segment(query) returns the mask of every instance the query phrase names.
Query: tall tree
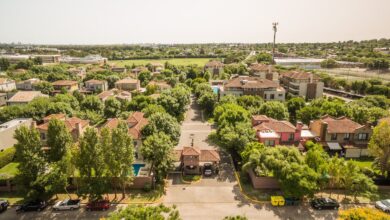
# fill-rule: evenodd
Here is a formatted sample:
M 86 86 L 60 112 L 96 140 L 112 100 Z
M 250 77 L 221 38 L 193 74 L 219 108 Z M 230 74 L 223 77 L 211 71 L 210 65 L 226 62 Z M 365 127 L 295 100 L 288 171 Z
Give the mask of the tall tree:
M 152 168 L 155 172 L 156 176 L 156 180 L 159 182 L 162 181 L 173 164 L 173 157 L 172 153 L 173 153 L 174 146 L 169 136 L 162 132 L 159 132 L 147 137 L 143 142 L 143 144 L 141 148 L 141 152 L 145 160 L 152 164 Z
M 151 115 L 148 119 L 149 123 L 142 129 L 142 133 L 144 137 L 150 136 L 159 132 L 162 132 L 169 136 L 172 143 L 176 145 L 178 143 L 180 136 L 180 125 L 175 118 L 170 115 L 166 113 L 156 113 Z
M 305 106 L 305 100 L 301 97 L 294 97 L 287 101 L 287 106 L 290 116 L 290 118 L 294 121 L 296 120 L 296 116 L 297 112 Z
M 18 168 L 19 172 L 16 177 L 16 180 L 22 191 L 24 191 L 27 198 L 34 199 L 40 198 L 45 192 L 44 185 L 40 184 L 40 181 L 36 180 L 45 173 L 46 165 L 45 160 L 42 149 L 39 133 L 35 128 L 30 129 L 24 126 L 22 126 L 16 130 L 14 136 L 17 141 L 15 145 L 17 161 L 19 162 Z
M 121 112 L 121 102 L 114 98 L 108 98 L 104 103 L 104 116 L 107 118 L 114 118 L 118 117 Z
M 372 137 L 371 137 L 368 148 L 371 155 L 375 157 L 375 163 L 373 164 L 379 168 L 383 176 L 389 177 L 390 167 L 390 125 L 388 122 L 384 121 L 374 128 Z
M 279 120 L 284 120 L 288 119 L 289 115 L 288 111 L 286 107 L 282 102 L 274 101 L 270 101 L 268 102 L 267 102 L 262 105 L 261 106 L 258 111 L 257 114 L 263 114 L 268 116 L 269 117 Z
M 62 159 L 69 147 L 71 146 L 72 142 L 72 138 L 64 122 L 57 119 L 53 119 L 49 121 L 47 139 L 47 144 L 50 149 L 49 151 L 48 158 L 50 162 L 56 162 Z

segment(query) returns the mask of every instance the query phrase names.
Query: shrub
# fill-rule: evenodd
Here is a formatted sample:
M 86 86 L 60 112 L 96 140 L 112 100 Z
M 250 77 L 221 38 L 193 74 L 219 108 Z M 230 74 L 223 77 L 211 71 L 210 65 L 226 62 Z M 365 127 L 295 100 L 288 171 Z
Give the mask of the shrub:
M 148 192 L 152 191 L 151 190 L 151 184 L 150 183 L 146 183 L 143 188 L 143 191 Z
M 0 168 L 1 168 L 10 163 L 13 161 L 15 154 L 15 148 L 13 147 L 9 148 L 4 150 L 5 151 L 0 152 Z

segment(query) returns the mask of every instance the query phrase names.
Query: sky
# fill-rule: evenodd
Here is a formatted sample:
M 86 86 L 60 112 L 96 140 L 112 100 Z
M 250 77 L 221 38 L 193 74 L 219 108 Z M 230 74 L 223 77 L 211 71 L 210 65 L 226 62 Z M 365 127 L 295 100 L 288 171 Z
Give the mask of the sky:
M 277 42 L 283 43 L 292 42 L 330 42 L 350 40 L 363 40 L 385 38 L 390 38 L 390 0 L 0 0 L 0 43 L 63 44 L 88 44 L 179 43 L 262 43 L 271 42 L 273 37 L 272 22 L 278 21 Z

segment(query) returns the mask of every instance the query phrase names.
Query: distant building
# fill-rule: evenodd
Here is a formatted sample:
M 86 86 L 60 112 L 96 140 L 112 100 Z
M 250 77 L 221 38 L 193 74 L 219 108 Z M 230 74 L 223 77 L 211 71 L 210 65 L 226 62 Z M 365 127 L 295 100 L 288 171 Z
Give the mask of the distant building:
M 205 64 L 204 70 L 209 72 L 213 75 L 211 76 L 218 75 L 219 75 L 224 72 L 224 64 L 222 62 L 218 61 L 217 61 L 213 60 L 215 61 L 211 61 Z
M 311 73 L 305 72 L 292 71 L 292 72 L 283 73 L 281 76 L 281 83 L 285 89 L 289 92 L 294 95 L 303 97 L 307 99 L 314 99 L 322 97 L 323 93 L 324 83 L 320 81 L 320 79 L 318 76 Z
M 270 100 L 281 101 L 285 101 L 285 92 L 284 88 L 280 87 L 276 82 L 258 77 L 238 76 L 238 77 L 231 79 L 225 83 L 223 87 L 220 88 L 220 96 L 231 95 L 239 96 L 246 95 L 254 95 L 259 96 L 268 101 Z
M 148 83 L 148 87 L 149 85 L 152 86 L 156 86 L 158 91 L 161 91 L 173 88 L 170 85 L 164 81 L 151 81 Z
M 41 58 L 43 64 L 50 63 L 59 63 L 61 56 L 62 55 L 33 55 L 30 57 L 35 58 Z
M 140 81 L 136 79 L 129 78 L 125 78 L 125 79 L 120 80 L 116 82 L 115 83 L 115 88 L 120 89 L 118 90 L 133 91 L 139 91 L 140 89 Z
M 0 78 L 0 91 L 4 92 L 8 92 L 14 90 L 16 90 L 16 85 L 14 80 L 6 78 Z
M 52 84 L 54 88 L 54 92 L 57 93 L 61 92 L 64 88 L 67 92 L 72 92 L 79 89 L 78 83 L 77 81 L 67 80 L 59 80 L 52 83 Z
M 16 86 L 18 90 L 21 90 L 30 91 L 34 90 L 34 86 L 40 82 L 41 82 L 41 80 L 37 78 L 30 78 L 32 79 L 28 79 L 17 83 Z
M 298 123 L 296 127 L 288 121 L 282 120 L 278 120 L 270 118 L 265 115 L 253 115 L 252 118 L 252 125 L 256 132 L 256 136 L 260 142 L 267 146 L 284 145 L 298 145 L 301 138 L 301 132 L 303 125 L 302 123 Z
M 108 89 L 108 85 L 107 81 L 103 80 L 98 80 L 92 79 L 85 82 L 85 88 L 87 91 L 98 92 L 106 91 Z
M 86 71 L 84 67 L 79 67 L 75 68 L 70 68 L 68 71 L 72 74 L 76 76 L 80 79 L 84 79 L 86 76 Z
M 107 58 L 105 58 L 99 55 L 89 55 L 85 57 L 74 57 L 66 56 L 61 58 L 60 61 L 61 63 L 76 64 L 106 64 L 107 62 Z
M 131 70 L 131 73 L 135 75 L 136 76 L 138 76 L 140 72 L 147 71 L 149 70 L 145 67 L 143 66 L 139 66 Z
M 317 69 L 321 68 L 321 62 L 325 59 L 306 58 L 275 58 L 275 60 L 276 64 L 281 66 L 288 67 L 299 67 L 305 69 Z
M 113 72 L 120 73 L 126 73 L 127 71 L 128 70 L 124 67 L 111 67 L 111 71 Z
M 259 63 L 255 63 L 255 64 L 250 65 L 249 70 L 251 75 L 259 77 L 262 79 L 267 79 L 275 82 L 279 82 L 279 74 L 272 65 L 267 65 Z
M 26 55 L 12 54 L 2 54 L 4 55 L 0 55 L 0 58 L 4 58 L 8 60 L 10 64 L 16 64 L 21 61 L 24 61 L 30 59 L 30 55 Z
M 150 64 L 151 68 L 151 72 L 160 72 L 164 69 L 164 65 L 160 63 L 156 62 L 154 62 Z
M 7 148 L 11 147 L 17 143 L 17 141 L 14 137 L 15 130 L 20 127 L 23 126 L 30 127 L 32 124 L 32 120 L 30 117 L 29 119 L 23 118 L 19 118 L 7 122 L 0 125 L 0 151 L 1 151 Z
M 372 134 L 372 126 L 367 124 L 368 125 L 362 125 L 353 121 L 346 117 L 334 118 L 330 116 L 325 115 L 319 119 L 311 121 L 309 127 L 310 131 L 318 136 L 317 140 L 320 143 L 332 153 L 339 153 L 337 154 L 345 153 L 345 157 L 354 158 L 364 156 L 368 156 L 368 151 L 367 149 L 368 143 Z
M 89 121 L 85 120 L 75 117 L 68 118 L 65 114 L 53 114 L 44 118 L 44 122 L 36 127 L 40 134 L 40 137 L 42 144 L 46 145 L 47 139 L 48 128 L 50 120 L 55 118 L 59 120 L 64 121 L 66 127 L 71 135 L 74 142 L 77 142 L 84 132 L 85 130 L 89 125 Z
M 43 94 L 39 91 L 18 91 L 18 92 L 14 94 L 11 98 L 8 99 L 7 104 L 8 105 L 16 105 L 27 104 L 33 100 L 34 99 L 40 97 L 48 97 L 48 95 Z
M 29 59 L 33 59 L 38 57 L 41 58 L 43 64 L 48 63 L 58 63 L 60 59 L 61 55 L 29 55 L 11 54 L 3 54 L 5 55 L 0 55 L 0 58 L 4 58 L 8 60 L 11 64 L 15 64 L 21 61 L 24 61 Z

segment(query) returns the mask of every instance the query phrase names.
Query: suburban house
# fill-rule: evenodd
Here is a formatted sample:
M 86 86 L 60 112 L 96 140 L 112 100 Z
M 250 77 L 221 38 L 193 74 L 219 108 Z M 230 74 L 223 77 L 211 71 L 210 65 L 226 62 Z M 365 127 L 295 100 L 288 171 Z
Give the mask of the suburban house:
M 249 68 L 249 71 L 252 76 L 256 76 L 261 78 L 262 79 L 266 79 L 279 83 L 279 74 L 272 65 L 267 65 L 259 63 L 253 63 L 255 64 L 251 64 Z
M 163 64 L 156 62 L 152 62 L 154 63 L 150 63 L 151 72 L 160 72 L 164 69 L 164 65 Z
M 76 68 L 71 68 L 67 70 L 71 73 L 71 74 L 76 76 L 80 79 L 84 79 L 86 76 L 86 69 L 83 67 L 78 67 Z
M 62 89 L 64 89 L 68 92 L 72 92 L 79 89 L 78 83 L 77 81 L 67 80 L 59 80 L 52 83 L 52 84 L 54 88 L 54 92 L 57 93 L 62 91 Z
M 252 125 L 256 132 L 256 136 L 260 142 L 267 146 L 284 145 L 298 145 L 301 138 L 301 132 L 303 125 L 302 123 L 297 123 L 297 126 L 295 126 L 289 122 L 284 120 L 278 120 L 268 117 L 265 115 L 252 115 Z
M 89 121 L 85 120 L 75 117 L 68 118 L 65 114 L 53 114 L 48 116 L 43 119 L 43 123 L 39 125 L 36 127 L 38 130 L 40 134 L 41 142 L 44 144 L 46 144 L 49 123 L 51 119 L 57 119 L 63 121 L 64 121 L 65 125 L 67 128 L 72 137 L 74 142 L 77 142 L 82 134 L 83 134 L 85 130 L 89 125 Z
M 223 74 L 224 68 L 224 64 L 222 62 L 214 60 L 215 61 L 211 61 L 205 64 L 204 70 L 209 72 L 213 75 L 212 76 L 221 74 L 222 72 Z
M 156 86 L 158 91 L 161 91 L 173 88 L 170 86 L 172 85 L 170 85 L 164 81 L 150 81 L 148 84 L 148 86 Z
M 261 97 L 265 100 L 269 101 L 270 100 L 281 101 L 285 101 L 285 91 L 283 87 L 282 87 L 276 82 L 258 77 L 239 76 L 231 79 L 225 83 L 223 87 L 220 88 L 220 96 L 231 95 L 239 96 L 246 95 L 256 95 Z
M 113 72 L 120 73 L 126 73 L 127 71 L 128 70 L 124 67 L 112 67 L 109 69 Z
M 135 159 L 141 162 L 142 160 L 142 156 L 140 152 L 140 148 L 142 144 L 142 138 L 141 129 L 148 124 L 148 119 L 144 117 L 144 113 L 140 112 L 134 112 L 128 117 L 126 121 L 125 121 L 128 127 L 128 131 L 129 135 L 133 138 L 135 150 Z M 111 130 L 115 128 L 116 128 L 120 121 L 120 119 L 116 118 L 111 118 L 113 119 L 108 119 L 107 122 L 101 127 L 106 127 L 110 129 Z
M 143 66 L 139 66 L 131 70 L 131 72 L 135 78 L 138 78 L 139 73 L 144 71 L 148 71 L 149 70 L 145 67 Z
M 7 122 L 2 124 L 0 124 L 0 151 L 13 146 L 13 145 L 17 143 L 17 141 L 14 137 L 15 130 L 20 127 L 23 126 L 30 127 L 32 124 L 32 119 L 30 118 L 19 118 Z
M 292 71 L 292 72 L 283 73 L 281 76 L 281 83 L 286 90 L 292 94 L 295 95 L 303 97 L 307 99 L 313 99 L 322 97 L 323 93 L 323 91 L 324 83 L 320 81 L 320 79 L 318 76 L 311 73 L 305 72 Z
M 7 104 L 8 105 L 17 105 L 26 104 L 30 102 L 34 99 L 40 97 L 48 97 L 48 95 L 43 94 L 39 91 L 18 91 L 18 92 L 14 94 L 11 98 L 8 99 Z
M 103 102 L 108 99 L 108 98 L 113 97 L 119 100 L 120 101 L 131 101 L 132 97 L 131 93 L 126 91 L 122 91 L 114 88 L 114 89 L 109 90 L 101 92 L 102 93 L 98 94 L 99 99 L 103 101 Z
M 354 158 L 368 155 L 367 146 L 370 138 L 372 134 L 372 126 L 368 124 L 362 125 L 351 120 L 346 117 L 334 118 L 330 116 L 326 115 L 317 120 L 310 121 L 309 129 L 314 133 L 318 135 L 317 140 L 320 143 L 331 152 L 336 153 L 341 153 L 344 148 L 345 157 Z
M 108 85 L 107 81 L 103 80 L 98 80 L 92 79 L 85 82 L 85 89 L 88 91 L 95 92 L 99 92 L 106 91 L 108 89 Z
M 40 82 L 41 82 L 41 80 L 37 78 L 33 78 L 29 79 L 19 82 L 16 84 L 16 88 L 19 90 L 23 90 L 30 91 L 34 90 L 34 86 Z
M 202 169 L 204 165 L 204 164 L 208 163 L 212 165 L 214 170 L 215 169 L 216 169 L 220 161 L 220 157 L 219 153 L 215 150 L 212 150 L 200 149 L 196 147 L 183 147 L 183 149 L 181 150 L 176 150 L 176 155 L 178 160 L 179 159 L 181 163 L 181 167 L 184 174 L 202 174 Z
M 7 104 L 8 97 L 6 93 L 0 93 L 0 106 L 3 106 Z
M 124 78 L 126 79 L 119 80 L 116 82 L 115 83 L 115 88 L 120 89 L 118 90 L 131 91 L 135 91 L 133 90 L 139 91 L 140 89 L 140 81 L 136 79 L 128 78 Z
M 4 92 L 8 92 L 11 91 L 16 90 L 16 85 L 14 80 L 6 78 L 0 78 L 0 91 Z

